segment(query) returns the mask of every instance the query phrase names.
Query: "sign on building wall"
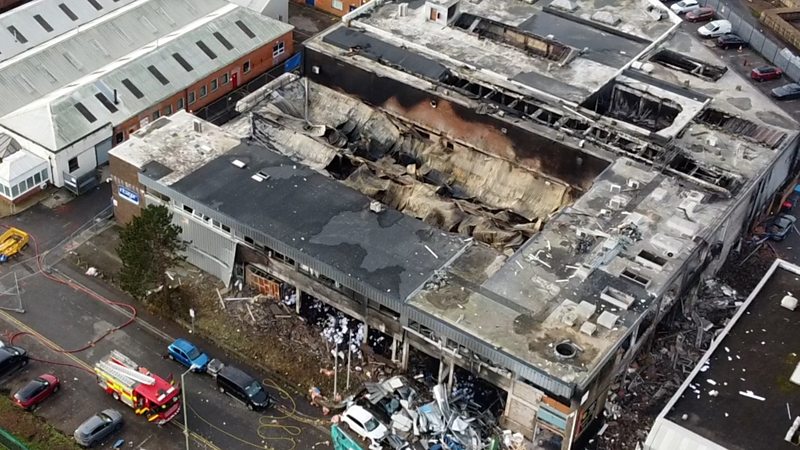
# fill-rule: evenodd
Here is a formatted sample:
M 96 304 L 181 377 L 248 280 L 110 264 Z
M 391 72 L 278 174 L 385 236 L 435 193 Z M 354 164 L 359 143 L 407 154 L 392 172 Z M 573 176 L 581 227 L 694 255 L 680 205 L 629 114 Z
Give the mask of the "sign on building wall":
M 136 205 L 140 204 L 139 203 L 139 196 L 137 193 L 122 186 L 119 186 L 118 191 L 119 196 L 123 198 Z

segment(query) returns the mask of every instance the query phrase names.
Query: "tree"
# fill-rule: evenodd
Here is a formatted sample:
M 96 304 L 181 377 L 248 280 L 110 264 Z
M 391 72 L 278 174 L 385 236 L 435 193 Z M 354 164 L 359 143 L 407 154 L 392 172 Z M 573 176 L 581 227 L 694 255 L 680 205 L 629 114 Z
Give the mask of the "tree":
M 117 252 L 123 264 L 120 274 L 120 286 L 137 299 L 143 299 L 150 289 L 162 287 L 162 294 L 166 299 L 168 278 L 165 272 L 185 259 L 181 253 L 186 247 L 186 242 L 180 238 L 182 228 L 172 223 L 172 214 L 166 206 L 149 205 L 120 232 L 120 242 L 117 248 Z

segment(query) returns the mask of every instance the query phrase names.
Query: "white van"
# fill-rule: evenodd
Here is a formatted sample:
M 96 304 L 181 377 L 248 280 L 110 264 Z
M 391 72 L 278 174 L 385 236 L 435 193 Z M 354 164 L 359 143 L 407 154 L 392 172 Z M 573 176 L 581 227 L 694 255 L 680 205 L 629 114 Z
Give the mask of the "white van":
M 715 38 L 732 32 L 732 27 L 731 23 L 727 20 L 716 20 L 710 22 L 702 27 L 698 28 L 698 32 L 701 36 L 709 38 Z

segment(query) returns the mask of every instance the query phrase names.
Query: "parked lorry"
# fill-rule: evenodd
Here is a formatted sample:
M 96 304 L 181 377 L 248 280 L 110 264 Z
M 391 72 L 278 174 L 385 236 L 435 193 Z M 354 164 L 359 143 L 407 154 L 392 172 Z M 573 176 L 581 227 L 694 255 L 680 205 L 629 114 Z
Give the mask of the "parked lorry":
M 180 387 L 152 373 L 115 349 L 107 356 L 96 363 L 94 368 L 99 386 L 114 398 L 134 409 L 135 414 L 146 416 L 149 422 L 155 422 L 160 425 L 169 421 L 180 412 Z
M 0 237 L 0 262 L 6 262 L 12 257 L 18 254 L 22 249 L 28 245 L 29 239 L 28 233 L 13 227 L 5 231 Z

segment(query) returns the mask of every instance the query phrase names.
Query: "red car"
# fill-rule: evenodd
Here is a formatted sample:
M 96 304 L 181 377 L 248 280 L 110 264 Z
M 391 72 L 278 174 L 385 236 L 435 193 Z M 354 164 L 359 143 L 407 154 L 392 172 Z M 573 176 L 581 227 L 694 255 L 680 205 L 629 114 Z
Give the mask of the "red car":
M 49 374 L 44 374 L 33 379 L 15 393 L 13 397 L 16 404 L 22 408 L 30 410 L 59 390 L 60 382 L 56 376 Z
M 695 10 L 689 12 L 685 15 L 685 19 L 689 22 L 699 22 L 712 20 L 715 16 L 715 12 L 713 8 L 707 7 L 702 7 Z
M 778 67 L 772 66 L 763 66 L 754 68 L 751 72 L 751 79 L 758 81 L 766 81 L 781 78 L 783 71 Z

